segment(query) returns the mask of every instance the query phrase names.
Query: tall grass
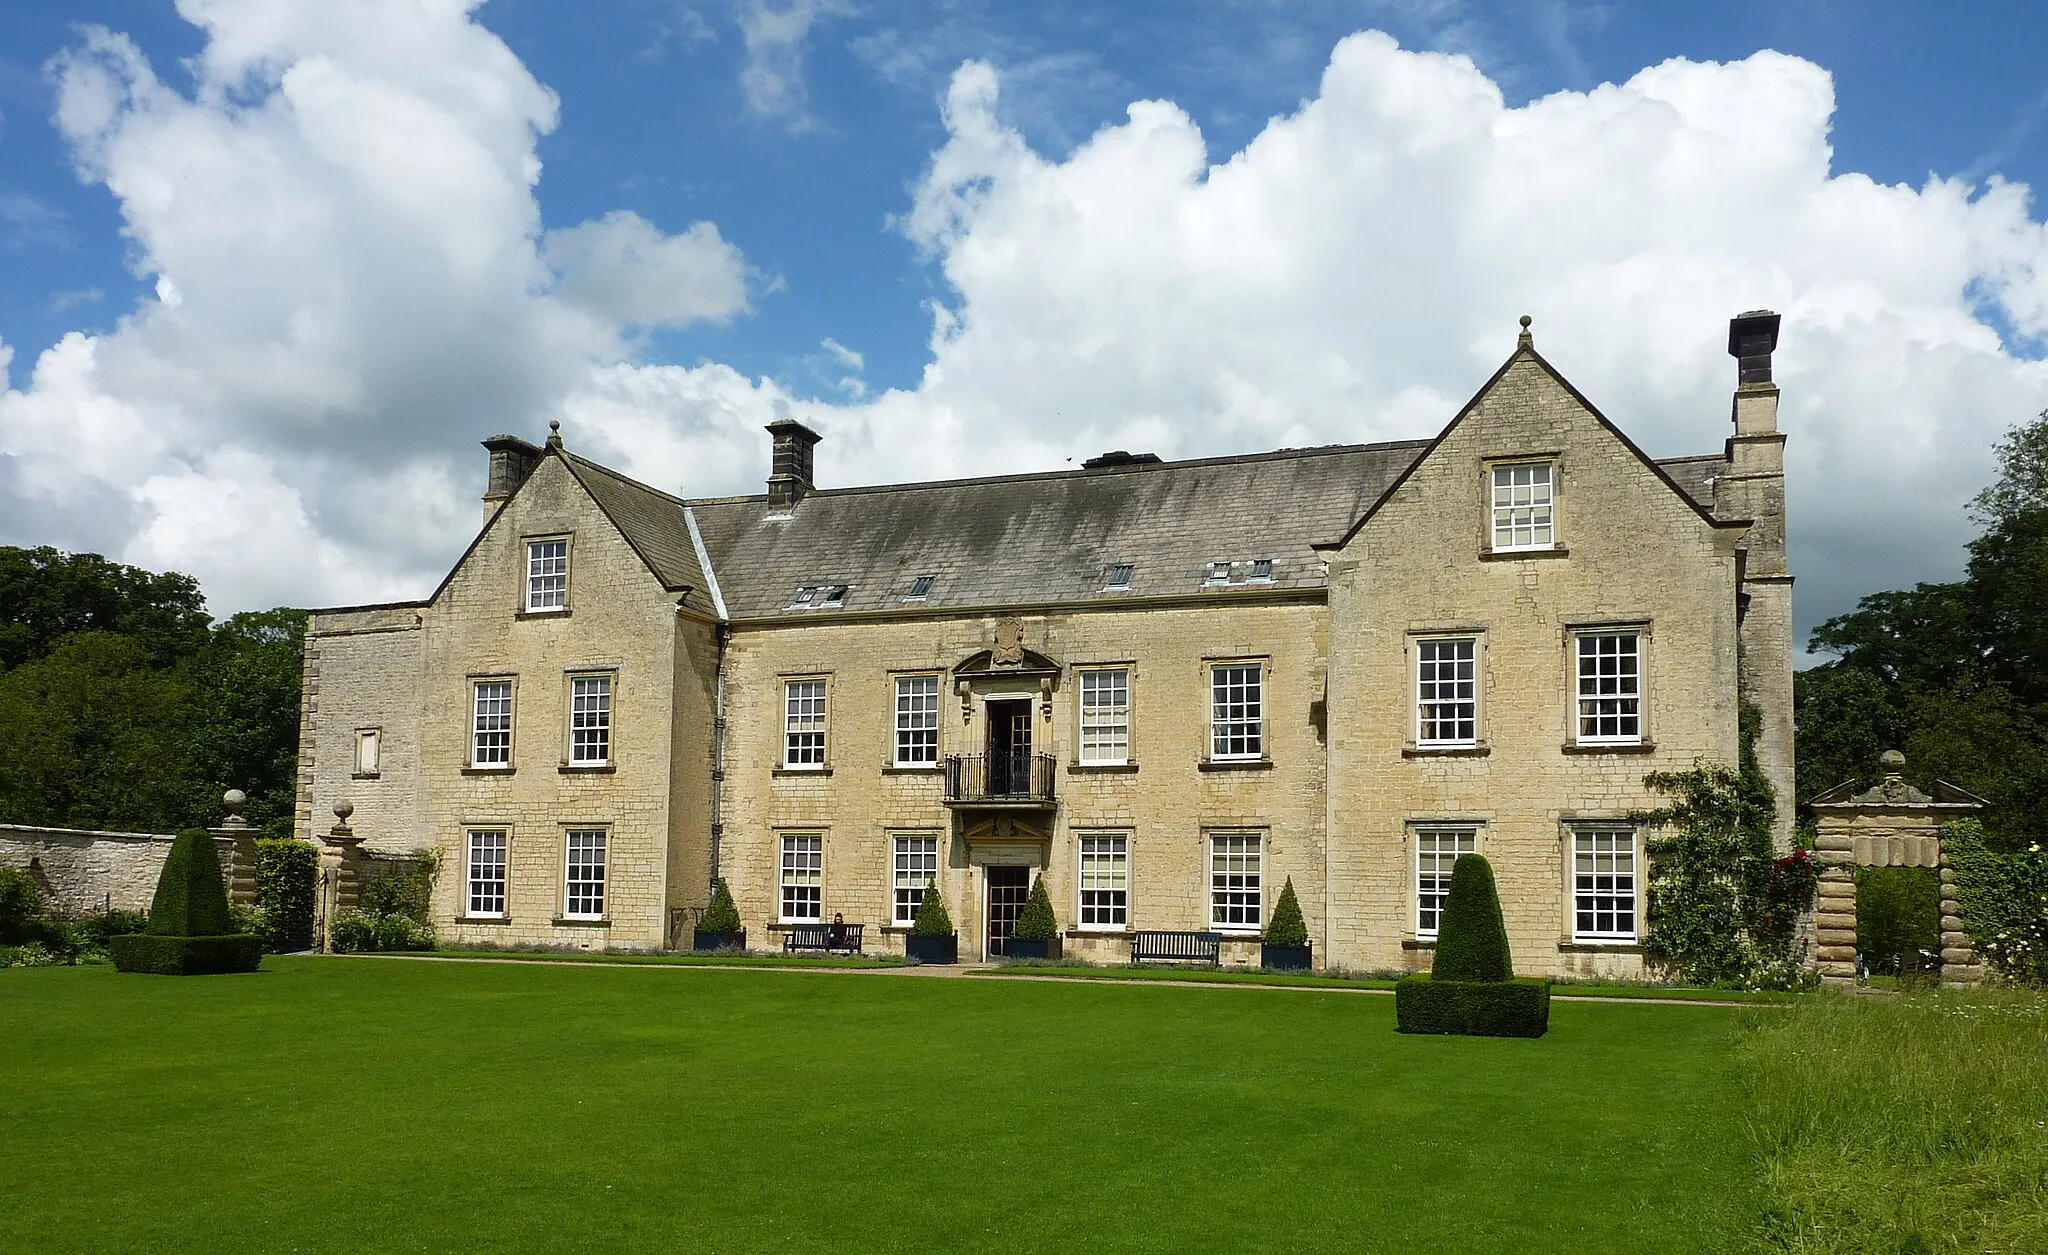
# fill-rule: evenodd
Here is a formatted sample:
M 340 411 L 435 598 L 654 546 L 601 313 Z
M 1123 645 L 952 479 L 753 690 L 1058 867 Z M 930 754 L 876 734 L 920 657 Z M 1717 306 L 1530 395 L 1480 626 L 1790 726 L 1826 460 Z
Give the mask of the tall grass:
M 1912 996 L 1811 998 L 1784 1016 L 1760 1017 L 1739 1046 L 1753 1090 L 1751 1129 L 1764 1172 L 1764 1249 L 1801 1255 L 2048 1252 L 2048 998 L 2022 991 L 1943 992 Z

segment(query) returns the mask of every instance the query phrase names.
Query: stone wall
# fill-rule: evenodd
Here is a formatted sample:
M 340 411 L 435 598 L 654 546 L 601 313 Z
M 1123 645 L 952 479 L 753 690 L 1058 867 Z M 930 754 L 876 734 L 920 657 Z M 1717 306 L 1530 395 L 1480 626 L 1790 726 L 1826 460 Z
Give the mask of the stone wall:
M 104 909 L 147 910 L 153 899 L 158 878 L 174 837 L 166 835 L 62 829 L 0 824 L 0 865 L 29 868 L 59 911 L 71 917 Z
M 1342 550 L 1330 553 L 1330 961 L 1357 968 L 1428 967 L 1431 943 L 1417 938 L 1415 829 L 1421 824 L 1475 826 L 1479 851 L 1493 864 L 1518 971 L 1567 975 L 1638 976 L 1644 972 L 1638 943 L 1574 941 L 1569 844 L 1575 823 L 1627 824 L 1629 812 L 1660 803 L 1641 783 L 1649 770 L 1688 768 L 1698 757 L 1733 765 L 1737 756 L 1736 528 L 1715 526 L 1643 462 L 1537 359 L 1517 357 Z M 1578 744 L 1575 713 L 1575 634 L 1600 627 L 1641 632 L 1643 744 L 1610 747 Z M 1441 751 L 1415 744 L 1417 640 L 1433 634 L 1477 639 L 1478 745 Z M 1491 553 L 1487 475 L 1494 460 L 1549 459 L 1555 470 L 1556 550 L 1535 553 Z M 1639 936 L 1648 870 L 1639 832 L 1636 847 Z

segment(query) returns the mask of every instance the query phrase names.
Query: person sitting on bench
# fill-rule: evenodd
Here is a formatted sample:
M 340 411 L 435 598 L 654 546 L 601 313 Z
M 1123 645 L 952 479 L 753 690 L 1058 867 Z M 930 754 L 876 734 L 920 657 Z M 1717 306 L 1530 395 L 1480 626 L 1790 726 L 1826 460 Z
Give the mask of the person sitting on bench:
M 841 913 L 836 912 L 827 933 L 827 952 L 849 950 L 847 930 Z

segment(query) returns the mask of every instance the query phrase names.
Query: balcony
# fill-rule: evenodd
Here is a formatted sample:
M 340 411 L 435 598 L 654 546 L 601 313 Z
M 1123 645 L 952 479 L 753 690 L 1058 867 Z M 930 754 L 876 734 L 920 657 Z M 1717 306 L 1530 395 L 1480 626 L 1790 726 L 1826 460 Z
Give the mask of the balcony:
M 1017 809 L 1049 809 L 1055 806 L 1056 759 L 1052 756 L 1025 751 L 978 756 L 948 756 L 945 761 L 945 802 L 948 806 Z

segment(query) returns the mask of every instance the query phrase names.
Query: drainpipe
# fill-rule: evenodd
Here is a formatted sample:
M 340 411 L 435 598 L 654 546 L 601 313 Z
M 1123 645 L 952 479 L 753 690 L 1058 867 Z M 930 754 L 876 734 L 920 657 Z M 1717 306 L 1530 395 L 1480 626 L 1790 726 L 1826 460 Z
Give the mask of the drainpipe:
M 707 892 L 714 892 L 720 876 L 723 827 L 721 819 L 724 774 L 723 765 L 723 748 L 726 726 L 726 653 L 731 630 L 729 624 L 722 622 L 715 627 L 716 652 L 714 717 L 712 743 L 712 791 L 710 821 L 710 871 Z

